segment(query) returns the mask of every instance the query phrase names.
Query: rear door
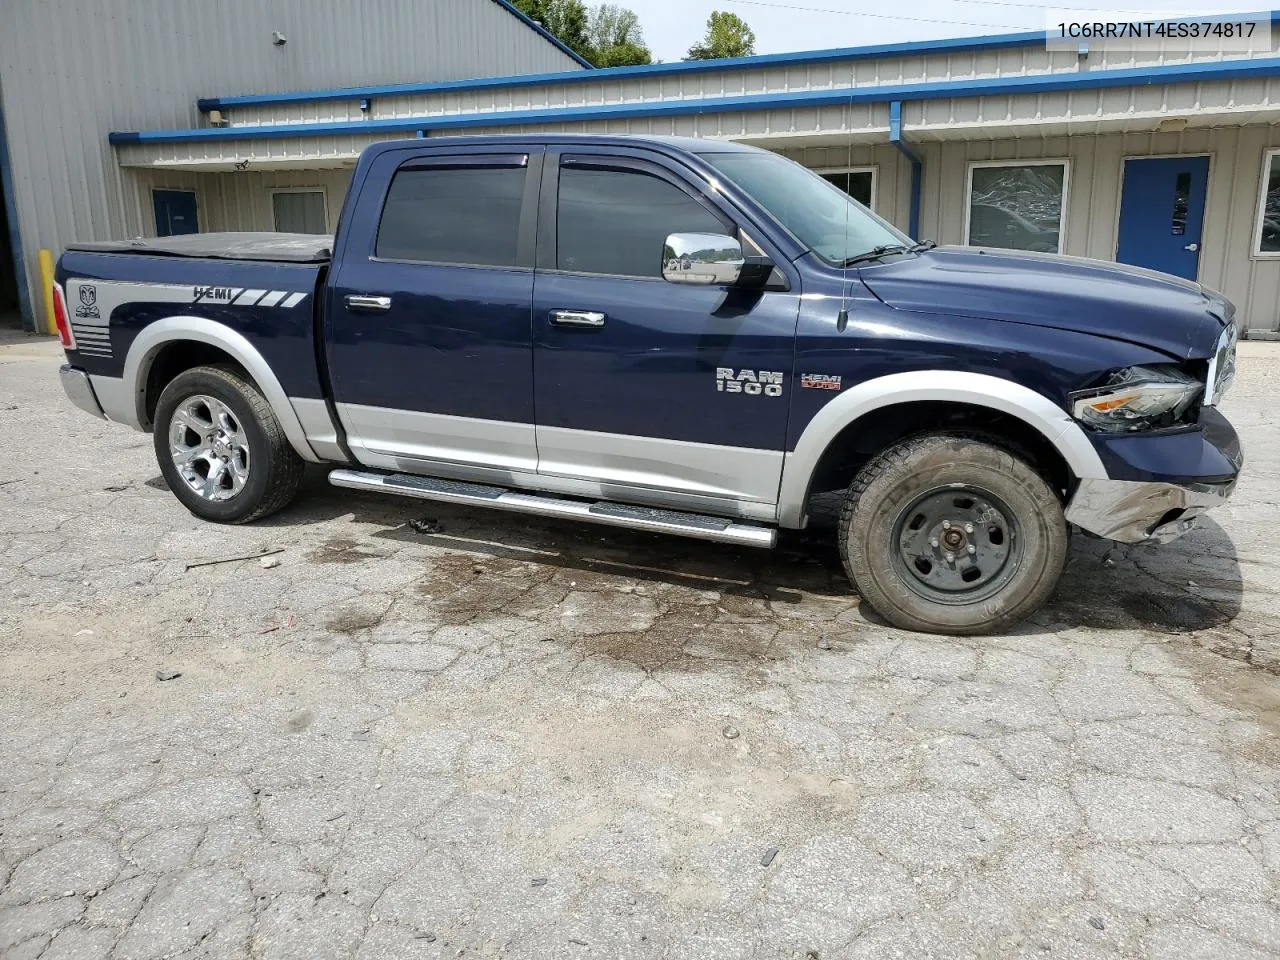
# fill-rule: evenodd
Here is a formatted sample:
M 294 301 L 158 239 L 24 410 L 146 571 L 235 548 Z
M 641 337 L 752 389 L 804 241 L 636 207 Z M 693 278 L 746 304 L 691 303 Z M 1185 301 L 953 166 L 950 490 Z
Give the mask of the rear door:
M 700 178 L 663 156 L 626 148 L 548 156 L 545 163 L 534 297 L 534 367 L 539 469 L 544 485 L 623 500 L 758 518 L 772 518 L 783 460 L 799 299 L 798 277 L 790 276 L 790 290 L 761 292 L 674 284 L 661 279 L 664 240 L 673 232 L 740 234 L 732 211 L 715 199 Z M 792 268 L 774 253 L 774 262 Z
M 329 289 L 326 338 L 334 397 L 352 452 L 365 464 L 381 468 L 502 482 L 519 473 L 535 474 L 537 461 L 533 416 L 531 314 L 536 203 L 542 148 L 489 146 L 481 150 L 401 150 L 382 154 L 365 175 Z

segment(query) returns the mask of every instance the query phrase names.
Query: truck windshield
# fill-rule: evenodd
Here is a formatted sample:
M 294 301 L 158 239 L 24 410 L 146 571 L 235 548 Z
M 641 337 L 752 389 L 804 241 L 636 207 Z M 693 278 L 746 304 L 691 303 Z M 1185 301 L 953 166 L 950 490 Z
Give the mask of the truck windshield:
M 704 152 L 700 156 L 769 211 L 800 243 L 829 263 L 838 265 L 880 249 L 892 250 L 912 246 L 912 240 L 832 184 L 802 166 L 776 154 L 752 152 Z

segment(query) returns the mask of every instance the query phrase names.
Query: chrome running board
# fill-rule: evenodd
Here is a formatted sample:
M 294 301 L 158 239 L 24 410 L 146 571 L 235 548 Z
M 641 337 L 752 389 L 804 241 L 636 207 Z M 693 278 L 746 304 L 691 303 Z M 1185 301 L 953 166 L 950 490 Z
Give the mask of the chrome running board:
M 713 516 L 608 502 L 590 502 L 516 491 L 501 487 L 438 478 L 337 469 L 328 474 L 330 483 L 339 487 L 384 493 L 455 504 L 485 507 L 541 516 L 582 521 L 648 532 L 672 534 L 699 539 L 768 549 L 775 545 L 777 534 L 775 529 Z

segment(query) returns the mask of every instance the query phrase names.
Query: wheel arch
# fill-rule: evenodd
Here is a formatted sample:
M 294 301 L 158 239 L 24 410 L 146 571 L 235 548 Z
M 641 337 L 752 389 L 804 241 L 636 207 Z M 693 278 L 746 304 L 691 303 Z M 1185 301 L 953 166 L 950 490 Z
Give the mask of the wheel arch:
M 153 365 L 166 349 L 176 344 L 198 344 L 219 351 L 242 368 L 267 400 L 290 444 L 300 457 L 311 462 L 319 462 L 319 458 L 309 444 L 303 428 L 283 387 L 265 359 L 247 338 L 223 324 L 206 318 L 187 316 L 171 316 L 149 324 L 137 336 L 130 347 L 124 366 L 123 382 L 133 390 L 135 425 L 141 429 L 149 429 L 153 406 L 149 408 L 148 389 Z
M 1027 387 L 996 376 L 966 372 L 932 370 L 893 374 L 860 383 L 835 397 L 809 422 L 792 451 L 786 453 L 779 495 L 778 519 L 780 526 L 796 528 L 805 525 L 807 504 L 814 479 L 829 450 L 868 416 L 896 406 L 926 403 L 955 404 L 984 409 L 1016 420 L 1053 448 L 1075 479 L 1107 477 L 1106 469 L 1083 429 L 1067 413 L 1049 399 Z

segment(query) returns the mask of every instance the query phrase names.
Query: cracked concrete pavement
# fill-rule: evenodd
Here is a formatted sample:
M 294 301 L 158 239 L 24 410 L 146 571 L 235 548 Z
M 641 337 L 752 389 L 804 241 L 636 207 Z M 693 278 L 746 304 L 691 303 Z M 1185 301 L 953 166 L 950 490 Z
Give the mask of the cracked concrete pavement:
M 1235 499 L 1188 538 L 1164 548 L 1118 548 L 1080 538 L 1056 601 L 1013 636 L 958 640 L 896 632 L 859 609 L 822 530 L 787 538 L 773 554 L 330 490 L 319 476 L 294 508 L 253 527 L 216 527 L 192 519 L 162 487 L 148 437 L 85 417 L 60 395 L 53 346 L 17 338 L 0 347 L 0 954 L 7 960 L 74 958 L 796 957 L 800 958 L 1137 957 L 1216 960 L 1280 956 L 1280 599 L 1280 429 L 1270 411 L 1280 387 L 1280 350 L 1247 343 L 1227 410 L 1243 433 L 1250 465 Z M 253 559 L 188 568 L 189 564 L 282 548 L 272 569 Z M 420 534 L 406 520 L 432 516 L 440 531 Z

